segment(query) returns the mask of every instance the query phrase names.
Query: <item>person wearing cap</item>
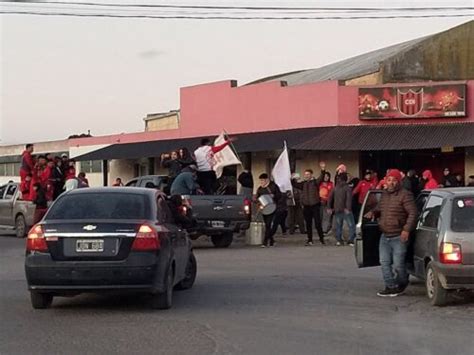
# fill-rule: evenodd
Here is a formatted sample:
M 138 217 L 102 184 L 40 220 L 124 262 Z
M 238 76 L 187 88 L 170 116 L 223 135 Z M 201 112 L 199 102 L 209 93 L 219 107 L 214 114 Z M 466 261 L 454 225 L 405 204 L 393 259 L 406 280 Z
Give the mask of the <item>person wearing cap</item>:
M 432 190 L 438 188 L 439 186 L 438 182 L 435 180 L 431 171 L 432 170 L 425 170 L 422 175 L 422 182 L 421 182 L 423 189 L 428 190 Z
M 194 164 L 188 167 L 189 171 L 183 172 L 178 175 L 174 180 L 171 186 L 170 193 L 172 195 L 193 195 L 197 193 L 199 189 L 199 185 L 197 183 L 197 168 Z
M 375 217 L 379 217 L 378 224 L 382 233 L 379 246 L 379 256 L 385 288 L 377 293 L 378 296 L 385 297 L 392 297 L 397 296 L 404 292 L 408 284 L 408 276 L 405 261 L 410 233 L 415 229 L 417 218 L 417 210 L 412 193 L 402 188 L 401 184 L 402 176 L 399 170 L 395 169 L 391 169 L 386 177 L 387 188 L 383 192 L 379 204 L 374 210 L 367 213 L 365 217 L 371 219 Z
M 368 169 L 367 168 L 364 175 L 364 179 L 359 181 L 359 182 L 353 190 L 352 192 L 353 196 L 359 195 L 358 196 L 357 201 L 357 205 L 352 207 L 358 212 L 364 202 L 366 196 L 369 191 L 369 190 L 374 189 L 376 188 L 377 184 L 374 179 L 372 170 Z M 356 215 L 357 217 L 357 212 Z

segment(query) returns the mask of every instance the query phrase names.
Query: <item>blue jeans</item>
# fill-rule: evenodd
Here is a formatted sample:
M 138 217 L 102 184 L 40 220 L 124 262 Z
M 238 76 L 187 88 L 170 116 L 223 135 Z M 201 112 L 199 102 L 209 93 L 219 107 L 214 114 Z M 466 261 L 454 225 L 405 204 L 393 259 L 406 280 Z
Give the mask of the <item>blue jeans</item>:
M 401 242 L 400 236 L 388 238 L 382 234 L 379 246 L 379 251 L 380 265 L 381 263 L 383 277 L 386 287 L 392 288 L 408 284 L 408 275 L 406 269 L 406 256 L 408 243 Z
M 344 221 L 346 221 L 347 225 L 348 225 L 350 234 L 349 237 L 349 242 L 353 242 L 355 240 L 356 234 L 356 228 L 354 218 L 352 213 L 345 214 L 347 213 L 344 212 L 337 212 L 336 214 L 335 212 L 336 230 L 336 237 L 337 241 L 342 242 L 343 242 L 342 234 Z

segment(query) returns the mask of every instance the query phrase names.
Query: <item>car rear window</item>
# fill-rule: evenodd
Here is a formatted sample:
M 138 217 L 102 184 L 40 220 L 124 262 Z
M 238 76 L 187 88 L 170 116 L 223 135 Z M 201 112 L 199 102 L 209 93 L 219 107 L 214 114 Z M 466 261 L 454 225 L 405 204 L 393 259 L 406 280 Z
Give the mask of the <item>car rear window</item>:
M 474 196 L 458 198 L 454 200 L 453 208 L 452 221 L 452 230 L 458 232 L 474 232 Z
M 82 219 L 146 219 L 150 215 L 148 201 L 147 197 L 143 195 L 126 193 L 84 193 L 80 194 L 73 194 L 67 195 L 59 199 L 51 208 L 46 215 L 46 219 L 52 219 L 56 220 L 67 219 L 77 220 Z

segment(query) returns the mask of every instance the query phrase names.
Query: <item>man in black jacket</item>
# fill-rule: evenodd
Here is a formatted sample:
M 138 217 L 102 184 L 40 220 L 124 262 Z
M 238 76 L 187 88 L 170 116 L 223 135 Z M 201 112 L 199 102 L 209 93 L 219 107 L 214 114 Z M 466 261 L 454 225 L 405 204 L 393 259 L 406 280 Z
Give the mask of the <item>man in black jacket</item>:
M 350 235 L 348 245 L 353 246 L 356 235 L 356 229 L 354 217 L 352 213 L 352 190 L 347 182 L 348 178 L 347 173 L 340 173 L 336 186 L 329 196 L 328 205 L 331 215 L 334 211 L 336 223 L 336 245 L 339 246 L 344 245 L 342 234 L 344 221 L 346 221 L 349 228 Z
M 326 164 L 324 162 L 320 162 L 321 174 L 317 179 L 313 177 L 313 172 L 311 169 L 307 169 L 304 174 L 304 182 L 292 182 L 293 186 L 302 190 L 301 197 L 301 202 L 303 206 L 303 212 L 305 219 L 307 235 L 308 238 L 305 246 L 313 246 L 313 229 L 312 222 L 314 218 L 316 229 L 318 233 L 321 244 L 325 244 L 322 226 L 320 210 L 321 206 L 321 202 L 319 194 L 319 186 L 324 176 Z
M 263 242 L 262 247 L 270 246 L 274 246 L 274 235 L 278 227 L 282 222 L 286 215 L 287 204 L 286 203 L 286 195 L 281 193 L 280 189 L 274 182 L 270 181 L 268 174 L 264 173 L 259 176 L 260 182 L 260 186 L 257 190 L 256 196 L 257 200 L 261 195 L 270 195 L 276 205 L 276 210 L 273 214 L 263 215 L 265 226 L 265 237 Z

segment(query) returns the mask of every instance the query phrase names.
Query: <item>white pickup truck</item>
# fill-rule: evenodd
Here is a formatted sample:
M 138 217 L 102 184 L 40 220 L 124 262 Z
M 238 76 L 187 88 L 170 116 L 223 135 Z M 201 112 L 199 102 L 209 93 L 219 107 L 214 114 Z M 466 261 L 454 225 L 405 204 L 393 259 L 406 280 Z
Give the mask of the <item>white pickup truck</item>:
M 0 186 L 0 230 L 8 230 L 15 231 L 16 237 L 23 238 L 25 236 L 34 222 L 35 206 L 31 201 L 27 201 L 21 200 L 21 195 L 18 183 L 8 183 L 8 184 Z

